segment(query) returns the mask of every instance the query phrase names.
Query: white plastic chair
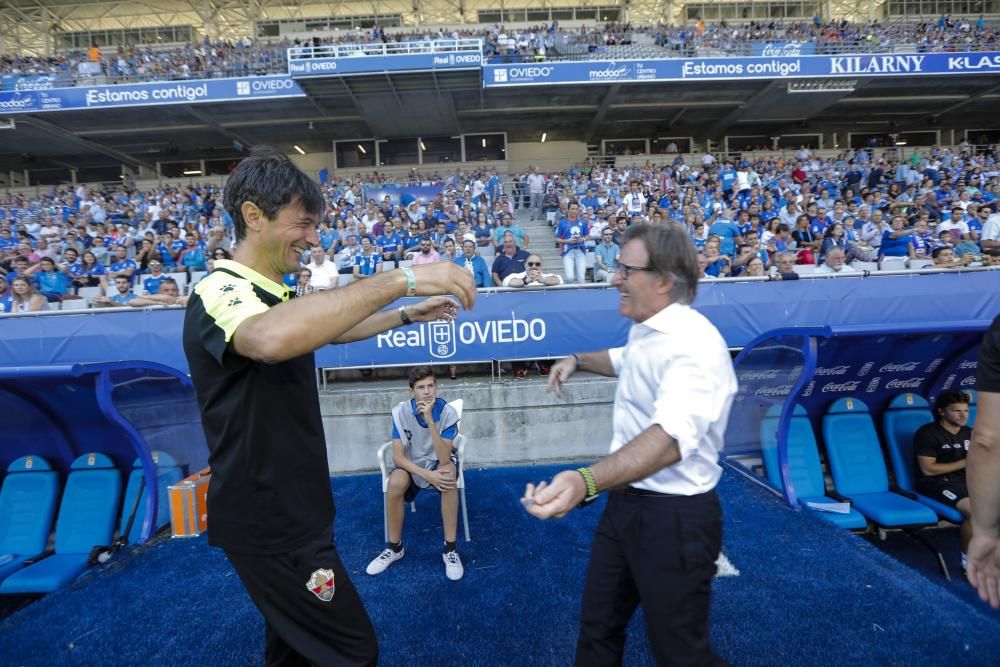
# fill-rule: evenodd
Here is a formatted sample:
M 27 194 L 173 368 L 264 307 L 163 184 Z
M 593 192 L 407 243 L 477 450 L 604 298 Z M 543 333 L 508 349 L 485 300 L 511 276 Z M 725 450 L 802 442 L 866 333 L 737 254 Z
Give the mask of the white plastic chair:
M 465 489 L 464 472 L 464 452 L 466 437 L 459 432 L 456 436 L 454 443 L 459 464 L 456 488 L 458 490 L 465 537 L 465 541 L 471 541 L 469 527 Z M 382 479 L 384 531 L 384 539 L 388 543 L 388 490 L 389 476 L 391 472 L 392 440 L 382 444 L 377 451 L 377 457 Z M 448 403 L 457 413 L 461 421 L 464 399 L 457 399 Z M 410 502 L 411 513 L 416 511 L 415 502 Z

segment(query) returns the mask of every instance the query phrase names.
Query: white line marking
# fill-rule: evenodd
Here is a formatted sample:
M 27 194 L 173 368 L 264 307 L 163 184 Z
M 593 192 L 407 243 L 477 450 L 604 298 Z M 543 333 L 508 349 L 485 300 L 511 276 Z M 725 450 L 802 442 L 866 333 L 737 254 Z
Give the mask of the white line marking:
M 716 577 L 731 577 L 740 576 L 740 571 L 733 564 L 724 553 L 721 553 L 716 563 L 717 569 Z

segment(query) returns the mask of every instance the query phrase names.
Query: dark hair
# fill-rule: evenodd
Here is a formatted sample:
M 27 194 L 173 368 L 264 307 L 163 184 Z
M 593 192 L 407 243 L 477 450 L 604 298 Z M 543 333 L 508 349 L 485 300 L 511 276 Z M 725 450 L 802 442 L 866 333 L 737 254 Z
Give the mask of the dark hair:
M 931 254 L 932 259 L 937 259 L 941 252 L 945 250 L 954 250 L 951 248 L 946 246 L 942 246 L 934 249 Z
M 945 392 L 938 396 L 935 402 L 935 412 L 938 413 L 956 403 L 960 403 L 968 405 L 971 402 L 969 396 L 960 391 L 948 391 L 950 392 Z
M 408 383 L 411 390 L 414 387 L 416 383 L 429 377 L 434 378 L 436 377 L 433 370 L 430 366 L 418 366 L 410 369 L 408 376 Z
M 319 186 L 294 165 L 289 158 L 275 148 L 268 146 L 256 146 L 250 155 L 239 163 L 229 178 L 224 191 L 224 207 L 232 218 L 236 241 L 240 243 L 246 236 L 246 227 L 241 208 L 244 203 L 249 201 L 257 205 L 267 219 L 274 220 L 285 207 L 296 201 L 310 214 L 318 215 L 324 211 L 325 203 Z
M 626 232 L 621 243 L 622 247 L 634 240 L 643 242 L 649 256 L 648 265 L 651 272 L 674 280 L 670 295 L 673 302 L 688 304 L 695 302 L 699 276 L 697 261 L 694 247 L 686 230 L 677 225 L 654 225 L 643 223 L 632 224 Z

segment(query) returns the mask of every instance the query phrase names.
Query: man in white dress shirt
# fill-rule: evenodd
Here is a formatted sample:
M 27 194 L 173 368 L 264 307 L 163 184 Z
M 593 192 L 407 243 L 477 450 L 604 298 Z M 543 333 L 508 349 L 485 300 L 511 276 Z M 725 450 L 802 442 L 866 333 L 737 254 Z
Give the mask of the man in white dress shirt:
M 700 275 L 692 243 L 682 227 L 639 224 L 630 228 L 624 237 L 619 263 L 611 284 L 620 290 L 620 313 L 633 320 L 626 347 L 572 355 L 553 365 L 548 386 L 560 396 L 563 384 L 577 369 L 619 378 L 613 413 L 613 436 L 609 455 L 591 466 L 559 473 L 548 483 L 528 484 L 521 503 L 537 518 L 560 517 L 610 490 L 606 508 L 594 536 L 583 596 L 576 665 L 621 665 L 626 626 L 641 602 L 649 641 L 658 665 L 703 665 L 726 664 L 713 650 L 709 637 L 709 608 L 712 578 L 721 546 L 721 509 L 714 489 L 721 475 L 718 459 L 737 383 L 726 343 L 712 324 L 692 307 Z

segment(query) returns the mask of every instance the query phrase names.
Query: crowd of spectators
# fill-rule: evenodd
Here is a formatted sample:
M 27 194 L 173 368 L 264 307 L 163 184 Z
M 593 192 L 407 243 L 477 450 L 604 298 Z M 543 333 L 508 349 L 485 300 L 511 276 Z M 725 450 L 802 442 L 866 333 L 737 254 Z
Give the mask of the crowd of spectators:
M 839 273 L 891 263 L 893 268 L 932 266 L 942 269 L 1000 265 L 1000 152 L 992 148 L 977 153 L 966 145 L 916 150 L 901 158 L 893 151 L 850 150 L 822 158 L 803 146 L 789 159 L 777 157 L 748 161 L 714 156 L 675 156 L 670 164 L 629 167 L 583 166 L 550 175 L 533 170 L 505 178 L 492 169 L 422 177 L 414 171 L 404 185 L 437 185 L 441 192 L 428 201 L 368 197 L 365 186 L 386 184 L 384 175 L 329 178 L 323 185 L 328 204 L 319 229 L 320 246 L 303 255 L 300 270 L 286 276 L 286 283 L 300 293 L 333 288 L 403 264 L 454 261 L 471 271 L 479 288 L 505 285 L 513 274 L 524 274 L 529 253 L 553 241 L 561 250 L 565 282 L 609 281 L 618 269 L 620 239 L 630 225 L 641 223 L 683 225 L 697 250 L 706 278 L 768 276 L 775 280 L 796 279 L 806 266 L 818 273 Z M 214 185 L 164 186 L 146 192 L 126 182 L 112 189 L 56 189 L 36 197 L 13 194 L 0 199 L 0 310 L 32 311 L 73 298 L 84 288 L 98 287 L 101 295 L 91 305 L 183 305 L 183 288 L 213 269 L 213 261 L 230 257 L 234 241 L 231 219 L 218 203 L 221 189 Z M 553 237 L 532 241 L 521 223 L 542 218 L 554 227 Z M 181 289 L 170 277 L 180 273 Z
M 913 47 L 922 52 L 974 50 L 991 50 L 1000 42 L 1000 27 L 988 24 L 982 16 L 975 20 L 954 19 L 949 16 L 941 16 L 938 20 L 922 22 L 887 22 L 853 23 L 846 21 L 824 21 L 817 17 L 809 23 L 752 22 L 730 26 L 724 21 L 709 26 L 699 19 L 692 26 L 678 27 L 658 26 L 655 32 L 655 43 L 673 50 L 691 54 L 700 49 L 715 49 L 729 52 L 744 50 L 748 52 L 752 43 L 781 42 L 814 42 L 818 53 L 834 53 L 846 51 L 886 51 L 903 46 Z
M 989 24 L 981 17 L 976 21 L 956 20 L 944 16 L 935 22 L 903 23 L 857 23 L 815 20 L 809 23 L 755 22 L 730 25 L 724 21 L 709 25 L 700 20 L 685 26 L 634 26 L 616 23 L 598 24 L 592 27 L 564 29 L 557 22 L 520 28 L 495 25 L 464 30 L 444 29 L 360 29 L 308 39 L 261 41 L 249 37 L 235 40 L 217 40 L 206 37 L 199 42 L 166 48 L 149 45 L 96 48 L 44 56 L 9 54 L 0 56 L 0 74 L 41 78 L 21 85 L 74 85 L 92 83 L 97 76 L 110 81 L 167 80 L 261 75 L 287 72 L 286 49 L 303 46 L 357 45 L 357 54 L 380 52 L 383 45 L 403 42 L 469 38 L 483 39 L 485 58 L 497 60 L 543 60 L 559 54 L 559 46 L 569 54 L 582 48 L 595 52 L 619 44 L 630 44 L 637 33 L 646 34 L 649 41 L 665 48 L 664 55 L 694 55 L 706 49 L 740 53 L 748 52 L 755 42 L 815 41 L 818 53 L 858 50 L 882 51 L 906 45 L 923 51 L 988 50 L 1000 46 L 1000 28 Z M 92 63 L 95 70 L 82 76 L 80 64 Z
M 514 177 L 513 205 L 528 208 L 532 217 L 545 218 L 555 229 L 555 243 L 562 248 L 566 282 L 584 282 L 586 253 L 593 251 L 593 279 L 608 280 L 616 269 L 618 243 L 629 225 L 640 223 L 684 225 L 698 251 L 706 278 L 764 276 L 779 280 L 797 279 L 805 266 L 822 274 L 853 270 L 855 261 L 872 268 L 991 266 L 1000 265 L 1000 153 L 993 147 L 977 153 L 966 144 L 953 148 L 930 147 L 899 158 L 895 151 L 850 150 L 822 158 L 803 146 L 789 159 L 730 160 L 707 153 L 692 164 L 678 154 L 669 165 L 622 168 L 582 166 L 559 174 L 543 175 L 536 170 Z

